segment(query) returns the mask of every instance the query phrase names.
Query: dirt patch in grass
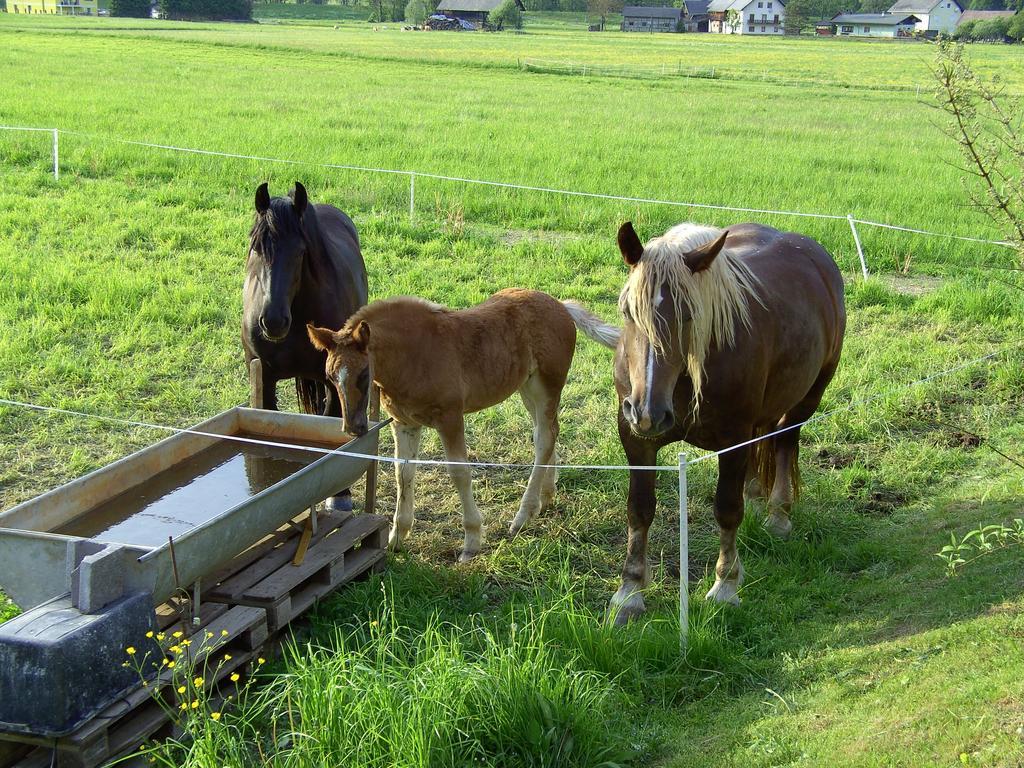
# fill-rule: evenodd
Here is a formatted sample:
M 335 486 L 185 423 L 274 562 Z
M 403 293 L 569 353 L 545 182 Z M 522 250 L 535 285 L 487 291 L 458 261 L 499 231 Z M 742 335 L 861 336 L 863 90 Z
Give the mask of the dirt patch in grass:
M 888 274 L 874 276 L 891 290 L 899 294 L 918 297 L 933 293 L 941 288 L 946 281 L 942 278 L 930 276 L 912 276 L 896 274 Z

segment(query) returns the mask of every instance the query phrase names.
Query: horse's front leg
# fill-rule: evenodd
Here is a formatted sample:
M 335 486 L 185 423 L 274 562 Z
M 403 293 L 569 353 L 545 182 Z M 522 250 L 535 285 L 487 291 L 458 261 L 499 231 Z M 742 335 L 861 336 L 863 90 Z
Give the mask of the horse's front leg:
M 650 578 L 647 556 L 648 533 L 655 513 L 656 503 L 656 472 L 648 470 L 630 470 L 629 476 L 629 488 L 627 501 L 628 538 L 626 559 L 623 566 L 621 586 L 611 600 L 611 613 L 617 625 L 625 624 L 632 618 L 641 614 L 646 610 L 641 591 L 648 585 Z M 620 438 L 630 465 L 650 466 L 656 463 L 658 444 L 635 437 L 620 418 Z
M 414 492 L 416 469 L 417 465 L 399 462 L 395 464 L 397 491 L 397 499 L 392 528 L 389 537 L 389 549 L 398 550 L 411 529 L 414 519 Z M 408 425 L 393 420 L 392 429 L 395 442 L 395 459 L 418 459 L 422 427 Z
M 448 472 L 459 494 L 463 511 L 464 545 L 458 562 L 467 562 L 480 552 L 483 531 L 482 518 L 474 500 L 472 489 L 471 467 L 463 465 L 448 465 Z M 446 455 L 448 462 L 467 462 L 467 456 L 464 431 L 464 421 L 462 413 L 454 413 L 440 424 L 438 429 Z
M 738 605 L 741 601 L 738 592 L 743 581 L 744 573 L 736 545 L 737 532 L 744 515 L 744 500 L 743 493 L 750 450 L 739 449 L 719 455 L 719 475 L 714 504 L 714 513 L 720 528 L 720 552 L 715 571 L 717 579 L 707 594 L 707 599 Z
M 263 403 L 261 407 L 268 410 L 278 410 L 277 391 L 277 379 L 273 372 L 264 360 L 262 361 L 261 370 Z

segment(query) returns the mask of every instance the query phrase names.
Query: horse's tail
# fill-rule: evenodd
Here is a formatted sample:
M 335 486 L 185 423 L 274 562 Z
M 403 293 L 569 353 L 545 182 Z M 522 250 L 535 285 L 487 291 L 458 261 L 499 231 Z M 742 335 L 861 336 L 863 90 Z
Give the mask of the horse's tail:
M 321 415 L 323 411 L 323 404 L 326 394 L 322 384 L 316 380 L 299 378 L 295 378 L 296 393 L 300 410 L 305 413 Z
M 622 331 L 619 327 L 605 323 L 598 317 L 577 302 L 573 301 L 563 301 L 562 303 L 568 311 L 576 326 L 590 339 L 613 350 L 617 347 Z
M 757 476 L 766 497 L 770 496 L 776 479 L 776 439 L 774 437 L 759 440 L 753 444 L 752 449 L 751 461 L 753 461 Z M 790 462 L 790 481 L 792 489 L 792 497 L 794 501 L 798 500 L 800 493 L 800 486 L 801 478 L 800 473 L 799 462 L 795 456 Z M 769 428 L 756 428 L 753 437 L 756 439 L 768 433 Z

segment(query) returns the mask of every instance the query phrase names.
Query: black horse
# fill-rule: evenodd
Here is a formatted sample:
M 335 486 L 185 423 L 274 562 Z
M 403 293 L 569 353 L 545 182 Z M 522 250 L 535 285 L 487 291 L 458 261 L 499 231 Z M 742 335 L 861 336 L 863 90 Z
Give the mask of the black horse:
M 255 198 L 256 215 L 250 234 L 243 297 L 242 341 L 247 365 L 256 357 L 262 364 L 264 407 L 277 410 L 276 382 L 294 377 L 300 407 L 304 412 L 341 417 L 340 400 L 334 384 L 325 378 L 326 353 L 313 348 L 306 331 L 307 322 L 320 327 L 341 328 L 351 314 L 368 302 L 368 281 L 356 229 L 350 218 L 336 207 L 324 204 L 309 204 L 306 190 L 298 181 L 289 197 L 270 197 L 267 183 L 259 185 Z

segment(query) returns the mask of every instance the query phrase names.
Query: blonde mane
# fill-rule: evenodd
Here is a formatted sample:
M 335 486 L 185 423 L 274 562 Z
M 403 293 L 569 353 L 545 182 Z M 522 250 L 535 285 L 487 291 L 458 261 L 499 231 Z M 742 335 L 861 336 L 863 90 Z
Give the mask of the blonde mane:
M 659 353 L 665 353 L 670 331 L 656 312 L 663 286 L 667 287 L 673 302 L 678 325 L 675 330 L 681 342 L 685 342 L 687 371 L 693 383 L 695 412 L 700 400 L 705 361 L 710 348 L 734 347 L 737 327 L 751 328 L 749 301 L 751 296 L 760 302 L 757 292 L 759 281 L 746 264 L 724 247 L 706 270 L 693 274 L 683 259 L 688 252 L 717 238 L 723 231 L 713 227 L 683 222 L 646 244 L 641 261 L 632 271 L 620 295 L 620 309 L 629 315 Z

